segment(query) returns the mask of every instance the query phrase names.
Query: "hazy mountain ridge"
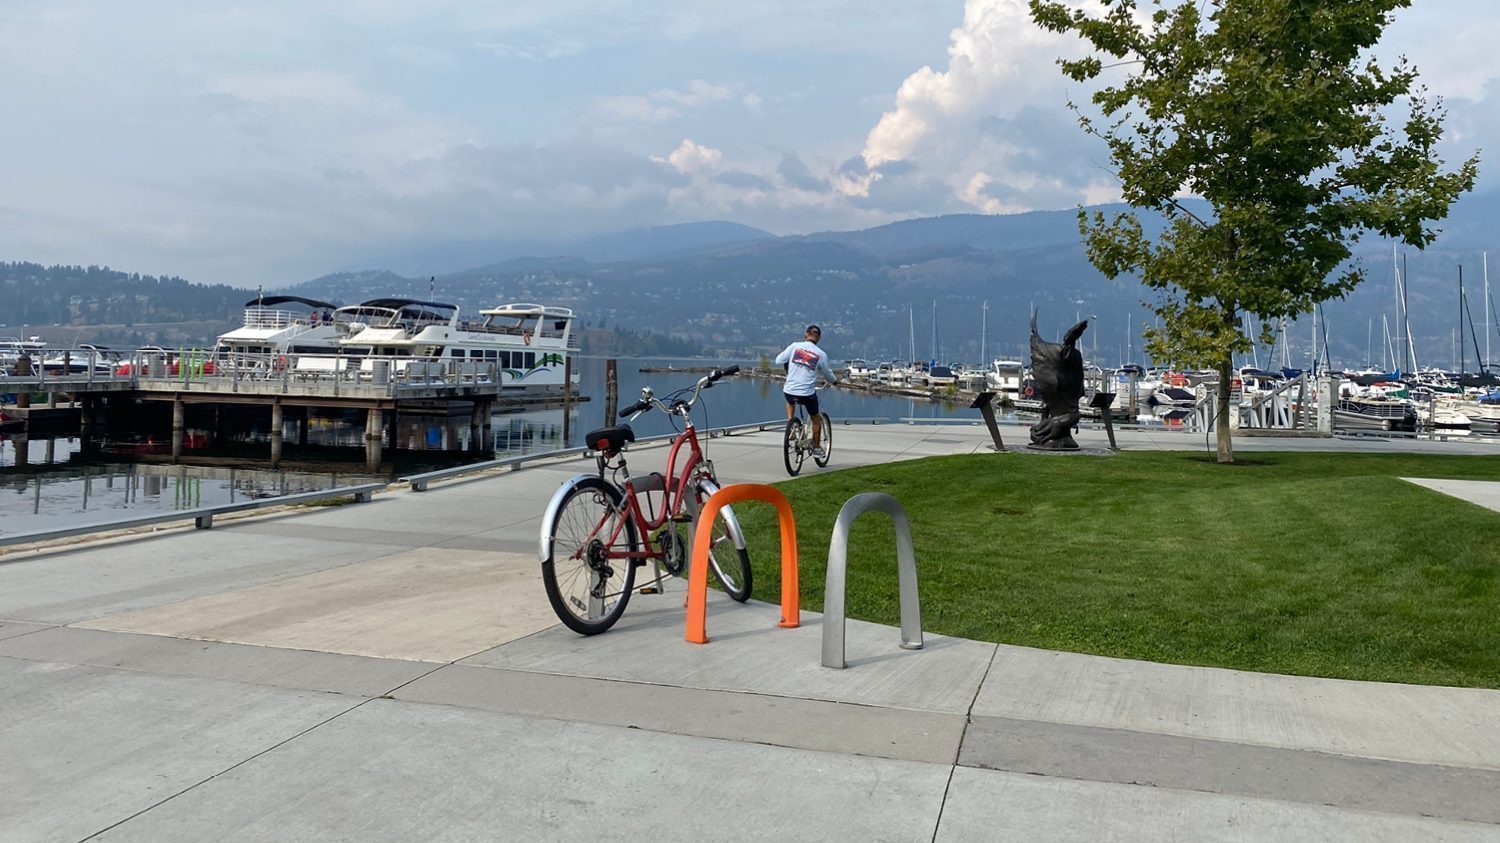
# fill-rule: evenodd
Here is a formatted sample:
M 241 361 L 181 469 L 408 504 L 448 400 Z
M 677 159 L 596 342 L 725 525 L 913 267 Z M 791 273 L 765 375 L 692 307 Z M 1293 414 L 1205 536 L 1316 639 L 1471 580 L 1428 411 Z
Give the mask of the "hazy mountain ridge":
M 727 221 L 706 221 L 640 228 L 580 239 L 551 242 L 533 240 L 479 239 L 431 245 L 386 256 L 370 262 L 400 273 L 416 276 L 453 273 L 520 260 L 568 258 L 597 262 L 629 261 L 683 254 L 739 243 L 776 237 L 771 232 Z
M 1039 308 L 1043 333 L 1051 337 L 1080 317 L 1099 316 L 1084 342 L 1105 361 L 1141 357 L 1139 335 L 1153 294 L 1132 280 L 1107 281 L 1088 263 L 1078 237 L 1076 211 L 1050 211 L 1008 216 L 961 215 L 910 220 L 860 231 L 773 237 L 757 229 L 718 223 L 621 233 L 601 240 L 594 255 L 639 236 L 646 251 L 697 239 L 698 246 L 640 259 L 592 261 L 581 255 L 512 257 L 467 269 L 406 275 L 383 269 L 329 274 L 286 290 L 345 304 L 376 297 L 397 296 L 453 302 L 468 312 L 506 302 L 533 301 L 572 306 L 588 329 L 630 332 L 617 343 L 598 333 L 600 347 L 697 349 L 749 357 L 783 345 L 812 320 L 825 325 L 825 344 L 834 356 L 880 358 L 930 355 L 935 343 L 949 360 L 979 360 L 983 302 L 989 302 L 986 353 L 1024 356 L 1030 310 Z M 213 318 L 226 326 L 236 321 L 249 290 L 130 275 L 99 267 L 42 268 L 32 264 L 0 264 L 0 322 L 78 325 L 122 323 L 147 317 Z M 1457 327 L 1456 264 L 1465 264 L 1475 326 L 1484 331 L 1479 248 L 1495 233 L 1500 193 L 1464 197 L 1435 247 L 1408 255 L 1412 282 L 1408 298 L 1421 362 L 1451 364 Z M 1370 279 L 1346 300 L 1326 303 L 1320 320 L 1331 326 L 1334 359 L 1353 365 L 1364 362 L 1367 337 L 1377 363 L 1387 316 L 1396 331 L 1390 245 L 1370 240 L 1357 249 Z M 1293 327 L 1294 366 L 1310 355 L 1311 325 Z

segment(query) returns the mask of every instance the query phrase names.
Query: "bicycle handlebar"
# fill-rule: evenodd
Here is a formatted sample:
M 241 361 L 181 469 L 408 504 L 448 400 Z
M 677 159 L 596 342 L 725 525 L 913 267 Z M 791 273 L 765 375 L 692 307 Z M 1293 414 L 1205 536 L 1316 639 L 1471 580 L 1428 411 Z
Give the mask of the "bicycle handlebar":
M 644 387 L 639 401 L 619 411 L 621 419 L 656 407 L 669 414 L 680 415 L 689 419 L 691 409 L 698 399 L 701 391 L 721 379 L 736 374 L 740 371 L 740 366 L 732 365 L 723 369 L 716 369 L 697 381 L 693 387 L 691 399 L 675 399 L 670 406 L 657 399 L 649 387 Z

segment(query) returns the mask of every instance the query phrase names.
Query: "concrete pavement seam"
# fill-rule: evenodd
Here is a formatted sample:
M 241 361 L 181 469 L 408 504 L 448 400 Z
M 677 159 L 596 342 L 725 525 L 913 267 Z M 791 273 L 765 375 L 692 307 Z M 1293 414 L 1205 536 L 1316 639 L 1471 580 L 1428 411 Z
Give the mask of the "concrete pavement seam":
M 932 834 L 931 843 L 935 843 L 941 828 L 942 818 L 951 787 L 954 775 L 962 755 L 964 743 L 968 735 L 968 726 L 972 723 L 974 707 L 993 667 L 999 648 L 996 643 L 984 673 L 977 685 L 965 715 L 964 727 L 960 734 L 957 748 L 940 803 Z
M 420 693 L 416 696 L 397 695 L 394 691 L 387 697 L 401 703 L 436 706 L 571 724 L 585 724 L 609 728 L 633 730 L 731 743 L 747 744 L 866 758 L 877 758 L 935 765 L 949 764 L 951 773 L 952 762 L 923 753 L 872 749 L 869 743 L 856 748 L 831 746 L 803 740 L 788 739 L 785 733 L 770 735 L 766 732 L 736 735 L 685 727 L 676 718 L 665 724 L 654 724 L 645 719 L 603 719 L 576 712 L 560 713 L 555 709 L 543 711 L 520 704 L 506 704 L 493 696 L 480 703 L 469 699 Z M 742 715 L 754 707 L 744 699 L 776 701 L 813 706 L 825 713 L 847 709 L 894 714 L 896 719 L 919 718 L 956 719 L 956 715 L 868 706 L 851 703 L 757 694 L 750 692 L 681 688 L 594 677 L 561 676 L 500 669 L 499 673 L 513 673 L 569 682 L 581 682 L 675 691 L 698 699 L 731 698 L 737 702 L 729 710 Z M 460 671 L 477 669 L 467 665 L 446 665 L 412 680 L 408 685 L 451 668 Z M 652 712 L 681 710 L 650 706 Z
M 81 843 L 98 838 L 99 836 L 132 820 L 166 803 L 277 749 L 347 714 L 377 698 L 366 698 L 344 710 L 285 739 L 177 792 L 166 797 L 157 802 L 82 838 Z
M 562 673 L 521 666 L 472 663 L 466 662 L 459 666 L 499 671 L 507 671 L 568 678 L 591 679 L 654 687 L 672 688 L 689 691 L 700 691 L 730 693 L 789 700 L 806 700 L 894 711 L 907 711 L 925 714 L 954 714 L 952 712 L 895 705 L 888 705 L 833 699 L 805 697 L 787 693 L 773 693 L 762 691 L 721 688 L 704 688 L 696 686 L 613 677 L 604 677 L 581 673 Z M 515 642 L 546 631 L 543 629 L 515 639 Z M 968 710 L 972 711 L 973 700 Z M 487 648 L 483 653 L 495 648 Z
M 1053 778 L 1163 788 L 1327 806 L 1404 816 L 1424 816 L 1500 825 L 1500 807 L 1491 796 L 1500 790 L 1500 772 L 1481 768 L 1393 761 L 1312 750 L 1260 746 L 1219 739 L 1189 738 L 1141 731 L 1060 724 L 1013 718 L 984 716 L 975 719 L 976 731 L 967 734 L 958 766 Z

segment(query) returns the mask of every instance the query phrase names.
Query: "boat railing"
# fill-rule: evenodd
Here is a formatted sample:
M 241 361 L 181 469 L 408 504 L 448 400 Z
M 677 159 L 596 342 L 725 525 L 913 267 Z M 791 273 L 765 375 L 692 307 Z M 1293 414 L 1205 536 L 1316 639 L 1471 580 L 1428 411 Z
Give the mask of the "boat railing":
M 0 362 L 0 394 L 31 392 L 67 393 L 103 389 L 164 389 L 267 393 L 314 392 L 351 397 L 399 397 L 404 390 L 470 386 L 498 389 L 515 376 L 499 359 L 471 359 L 427 356 L 255 353 L 234 351 L 142 349 L 131 352 L 103 352 L 85 349 L 43 348 Z
M 132 378 L 126 368 L 130 355 L 112 351 L 78 347 L 58 348 L 26 348 L 23 353 L 10 354 L 0 361 L 0 393 L 8 394 L 29 391 L 58 391 L 63 387 L 81 388 L 96 384 L 128 384 Z
M 299 322 L 306 322 L 307 320 L 290 311 L 257 306 L 252 306 L 245 309 L 244 313 L 243 324 L 246 328 L 281 330 Z
M 587 447 L 572 447 L 511 456 L 421 473 L 400 478 L 400 482 L 408 483 L 413 492 L 426 491 L 432 481 L 456 478 L 480 472 L 506 468 L 519 469 L 531 462 L 594 456 L 594 451 Z M 698 433 L 711 439 L 747 432 L 758 432 L 779 429 L 785 425 L 785 419 L 774 419 L 725 427 L 699 428 Z M 679 434 L 671 433 L 641 438 L 632 443 L 632 449 L 671 443 Z

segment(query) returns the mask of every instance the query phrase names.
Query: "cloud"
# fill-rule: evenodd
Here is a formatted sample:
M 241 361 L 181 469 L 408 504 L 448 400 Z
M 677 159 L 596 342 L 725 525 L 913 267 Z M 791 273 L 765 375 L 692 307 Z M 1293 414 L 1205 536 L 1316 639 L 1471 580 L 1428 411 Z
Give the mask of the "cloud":
M 645 95 L 627 95 L 596 97 L 595 102 L 596 116 L 619 121 L 659 122 L 679 116 L 685 112 L 699 109 L 729 100 L 734 96 L 737 86 L 714 84 L 696 78 L 681 88 L 665 88 L 654 90 Z M 756 96 L 751 92 L 744 96 Z
M 721 150 L 699 144 L 686 138 L 664 159 L 680 172 L 685 174 L 698 173 L 716 169 L 723 156 Z M 663 159 L 652 159 L 659 161 Z
M 924 193 L 931 194 L 933 180 L 948 184 L 948 201 L 989 214 L 1069 204 L 1096 187 L 1100 174 L 1079 168 L 1094 153 L 1093 144 L 1067 119 L 1065 90 L 1054 59 L 1077 52 L 1077 45 L 1033 26 L 1026 0 L 966 0 L 962 26 L 951 32 L 947 67 L 940 71 L 926 65 L 909 75 L 896 91 L 894 107 L 884 112 L 866 137 L 860 154 L 867 172 L 846 175 L 844 189 L 852 196 L 868 199 L 879 183 L 903 177 L 892 165 L 904 162 L 919 162 Z
M 214 79 L 206 87 L 207 92 L 258 105 L 278 105 L 295 103 L 347 109 L 362 108 L 373 104 L 374 99 L 346 74 L 317 70 L 241 74 Z
M 580 55 L 589 49 L 589 43 L 575 38 L 553 38 L 544 36 L 534 43 L 520 44 L 497 41 L 482 42 L 477 46 L 500 58 L 517 59 L 528 61 L 550 61 Z
M 770 193 L 778 189 L 775 183 L 771 178 L 741 170 L 726 170 L 716 176 L 716 180 L 721 184 L 734 188 Z
M 711 84 L 702 80 L 695 79 L 688 83 L 684 90 L 663 89 L 655 91 L 650 95 L 656 100 L 669 102 L 687 108 L 696 108 L 711 103 L 727 100 L 733 95 L 730 86 Z
M 659 104 L 644 96 L 625 95 L 595 98 L 596 113 L 605 118 L 622 121 L 658 122 L 678 116 L 679 111 L 669 106 Z
M 1069 93 L 1054 60 L 1080 47 L 1032 27 L 1024 0 L 774 0 L 739 6 L 672 0 L 651 4 L 593 0 L 586 7 L 538 0 L 350 0 L 344 3 L 193 4 L 182 0 L 143 0 L 139 6 L 11 0 L 0 20 L 1 161 L 0 257 L 118 265 L 212 280 L 277 283 L 317 274 L 399 246 L 467 238 L 586 235 L 642 225 L 728 218 L 780 232 L 870 226 L 910 215 L 1047 208 L 1119 198 L 1105 151 L 1080 132 L 1064 105 Z M 1474 46 L 1500 34 L 1487 0 L 1447 0 L 1401 11 L 1377 55 L 1410 54 L 1452 111 L 1444 150 L 1454 162 L 1500 132 L 1499 56 Z M 1459 22 L 1475 37 L 1458 45 L 1451 36 Z
M 911 157 L 932 141 L 935 132 L 980 111 L 1004 104 L 995 95 L 1002 86 L 1022 78 L 1024 71 L 1033 71 L 1066 48 L 1063 39 L 1044 33 L 1032 24 L 1026 0 L 967 0 L 962 26 L 951 33 L 947 69 L 939 72 L 926 65 L 906 78 L 896 93 L 895 108 L 884 113 L 866 139 L 862 155 L 871 167 Z
M 828 179 L 815 177 L 799 156 L 791 152 L 784 152 L 776 170 L 776 174 L 782 182 L 792 188 L 801 190 L 822 192 L 829 188 Z

